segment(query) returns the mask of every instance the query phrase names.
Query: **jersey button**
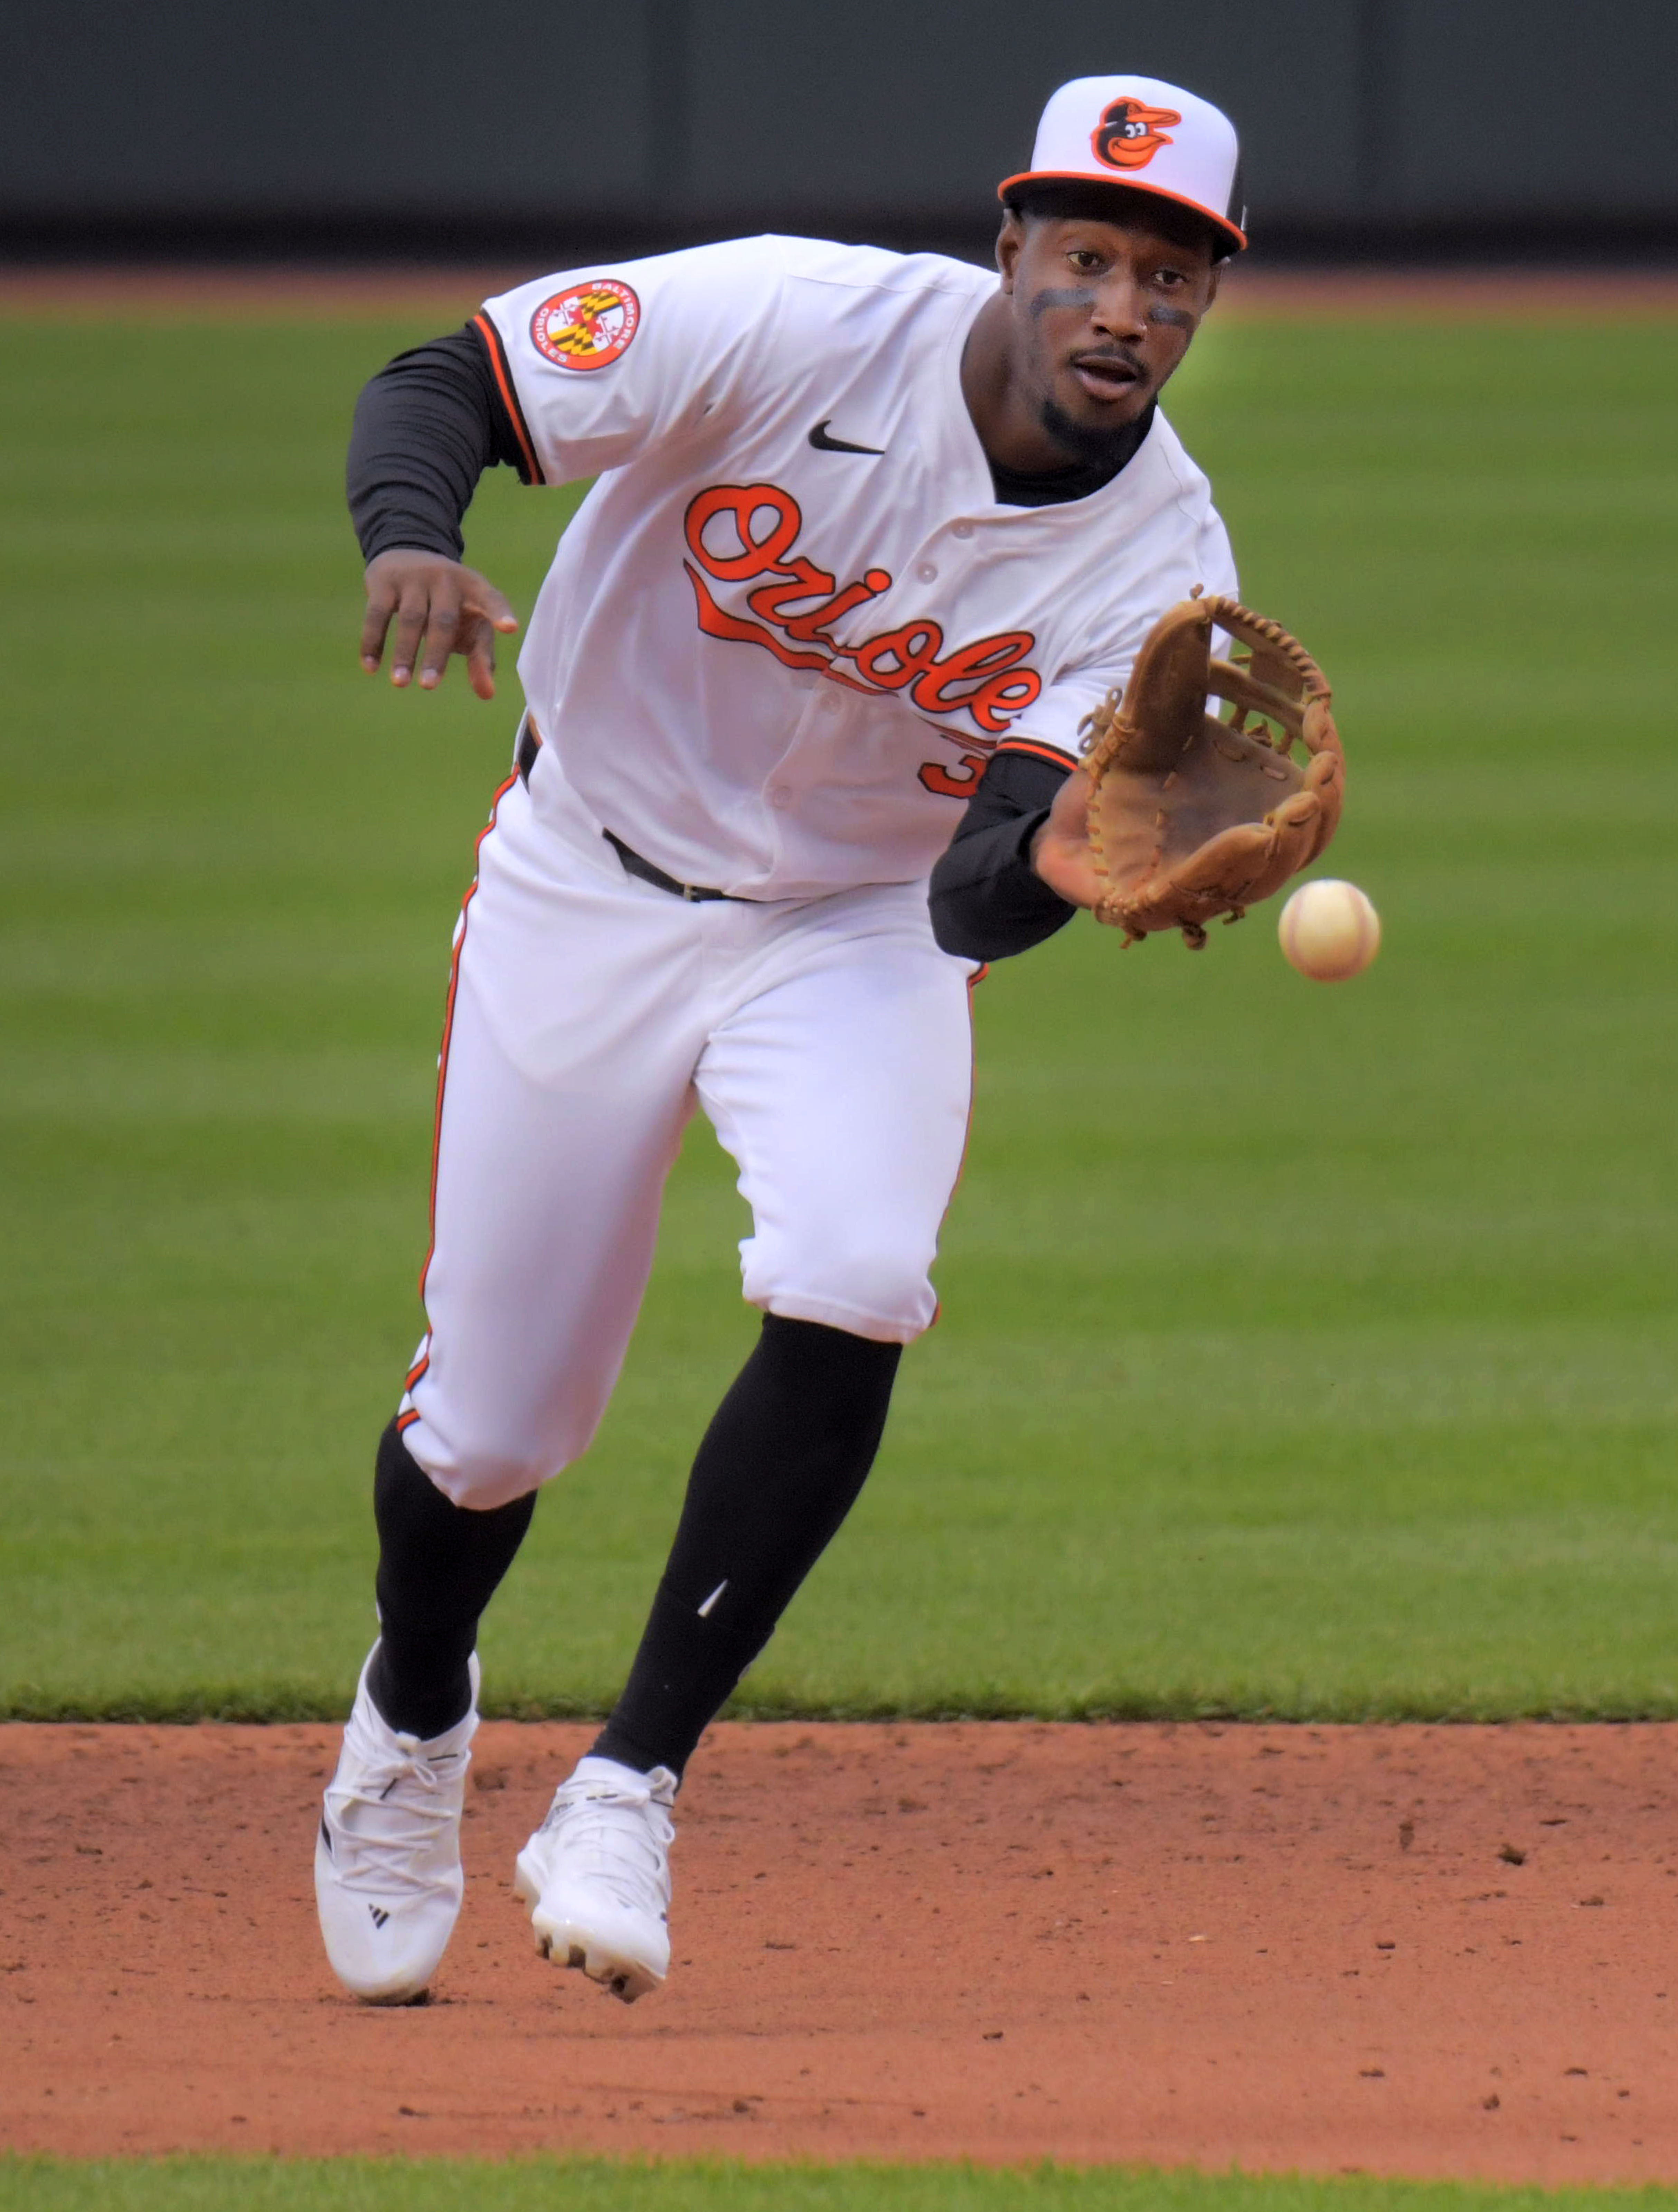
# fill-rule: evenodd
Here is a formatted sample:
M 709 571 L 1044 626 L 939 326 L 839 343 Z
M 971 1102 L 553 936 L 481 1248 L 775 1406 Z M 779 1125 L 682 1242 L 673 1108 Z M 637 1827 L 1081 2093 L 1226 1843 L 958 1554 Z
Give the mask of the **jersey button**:
M 917 566 L 916 574 L 918 580 L 924 583 L 935 581 L 939 573 L 936 565 L 930 562 L 923 562 Z
M 774 810 L 784 811 L 791 803 L 791 794 L 784 789 L 775 788 L 766 793 L 768 805 Z
M 973 526 L 970 522 L 961 521 L 954 524 L 952 527 L 952 536 L 957 539 L 965 541 L 971 538 L 973 534 Z

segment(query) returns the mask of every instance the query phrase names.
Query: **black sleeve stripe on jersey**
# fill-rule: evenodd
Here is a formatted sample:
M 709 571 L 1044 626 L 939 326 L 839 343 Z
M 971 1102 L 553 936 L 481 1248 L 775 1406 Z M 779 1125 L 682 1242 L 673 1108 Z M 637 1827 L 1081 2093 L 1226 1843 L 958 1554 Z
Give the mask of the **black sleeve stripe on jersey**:
M 518 401 L 500 332 L 486 313 L 479 312 L 472 319 L 471 327 L 476 331 L 486 349 L 499 392 L 523 458 L 525 483 L 542 486 L 547 480 L 536 455 L 534 444 Z
M 1028 738 L 1005 738 L 996 747 L 997 754 L 1022 755 L 1045 761 L 1064 770 L 1069 770 L 1077 765 L 1075 759 L 1065 751 Z

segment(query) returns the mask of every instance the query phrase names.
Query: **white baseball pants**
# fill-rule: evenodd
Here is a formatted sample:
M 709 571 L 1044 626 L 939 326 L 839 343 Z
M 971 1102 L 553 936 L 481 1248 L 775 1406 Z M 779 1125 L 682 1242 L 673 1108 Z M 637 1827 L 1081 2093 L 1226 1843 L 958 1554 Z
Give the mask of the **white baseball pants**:
M 754 1227 L 741 1244 L 744 1297 L 766 1311 L 905 1343 L 929 1327 L 937 1310 L 928 1273 L 963 1152 L 971 1097 L 970 963 L 942 953 L 931 936 L 924 884 L 871 885 L 810 901 L 690 902 L 627 874 L 544 747 L 526 784 L 514 777 L 499 795 L 457 931 L 439 1079 L 431 1250 L 421 1285 L 428 1324 L 398 1413 L 408 1449 L 456 1504 L 488 1509 L 535 1489 L 586 1449 L 616 1381 L 651 1265 L 663 1186 L 696 1102 L 735 1160 Z

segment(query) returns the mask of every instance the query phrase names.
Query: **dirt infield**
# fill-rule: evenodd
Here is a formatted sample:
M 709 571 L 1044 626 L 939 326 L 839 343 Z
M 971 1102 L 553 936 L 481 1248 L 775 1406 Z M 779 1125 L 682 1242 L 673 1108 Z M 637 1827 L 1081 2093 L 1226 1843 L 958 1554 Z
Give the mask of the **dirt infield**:
M 442 319 L 465 318 L 486 298 L 543 272 L 530 266 L 381 265 L 343 268 L 273 265 L 217 268 L 181 265 L 55 268 L 0 265 L 0 317 L 304 318 L 434 313 Z M 1481 270 L 1395 271 L 1378 270 L 1270 270 L 1236 268 L 1227 283 L 1219 313 L 1247 318 L 1487 316 L 1539 320 L 1582 313 L 1637 318 L 1678 316 L 1678 270 L 1555 271 Z
M 739 2154 L 1125 2160 L 1556 2180 L 1678 2179 L 1678 1947 L 1677 1726 L 1336 1729 L 1025 1725 L 722 1727 L 712 1734 L 682 1800 L 671 1984 L 633 2009 L 537 1960 L 510 1887 L 512 1856 L 586 1730 L 495 1723 L 482 1731 L 466 1830 L 468 1903 L 431 2005 L 375 2012 L 338 1994 L 317 1943 L 309 1873 L 317 1793 L 336 1744 L 325 1727 L 0 1727 L 0 2142 L 82 2155 L 185 2148 L 500 2153 L 540 2147 Z

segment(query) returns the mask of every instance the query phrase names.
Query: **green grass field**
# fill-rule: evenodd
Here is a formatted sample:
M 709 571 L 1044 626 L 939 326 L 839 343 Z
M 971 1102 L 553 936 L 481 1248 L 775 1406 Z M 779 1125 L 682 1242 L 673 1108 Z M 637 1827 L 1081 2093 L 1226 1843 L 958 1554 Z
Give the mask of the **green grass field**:
M 1255 2177 L 1114 2169 L 744 2166 L 675 2163 L 651 2166 L 596 2160 L 434 2161 L 302 2160 L 267 2163 L 226 2159 L 172 2159 L 137 2163 L 0 2160 L 0 2203 L 27 2204 L 29 2212 L 219 2212 L 233 2203 L 243 2212 L 548 2212 L 557 2204 L 572 2212 L 1669 2212 L 1678 2193 L 1664 2188 L 1541 2191 L 1346 2178 Z
M 1261 914 L 1195 957 L 1161 940 L 1130 952 L 1083 922 L 982 987 L 977 1125 L 940 1272 L 945 1318 L 907 1362 L 888 1447 L 857 1515 L 745 1689 L 750 1711 L 1351 1715 L 1678 1714 L 1675 1448 L 1675 759 L 1653 596 L 1678 514 L 1667 424 L 1678 326 L 1440 322 L 1210 327 L 1172 410 L 1221 491 L 1251 600 L 1301 633 L 1335 678 L 1352 765 L 1350 812 L 1330 864 L 1371 890 L 1388 932 L 1377 969 L 1339 989 L 1293 977 Z M 343 1709 L 371 1630 L 369 1456 L 415 1337 L 433 1069 L 450 927 L 517 706 L 392 693 L 355 668 L 359 566 L 338 491 L 347 412 L 362 377 L 440 319 L 374 322 L 15 321 L 0 326 L 4 531 L 3 1226 L 0 1710 L 13 1715 L 325 1714 Z M 616 1686 L 669 1536 L 690 1449 L 755 1326 L 738 1297 L 730 1169 L 701 1129 L 675 1182 L 657 1275 L 619 1398 L 594 1453 L 553 1489 L 484 1640 L 492 1710 L 597 1708 Z M 490 483 L 471 519 L 470 552 L 528 607 L 567 499 Z M 904 2203 L 990 2203 L 989 2183 L 948 2180 Z M 1330 2191 L 1253 2196 L 1254 2205 L 1339 2203 Z M 384 2203 L 347 2168 L 332 2203 Z

